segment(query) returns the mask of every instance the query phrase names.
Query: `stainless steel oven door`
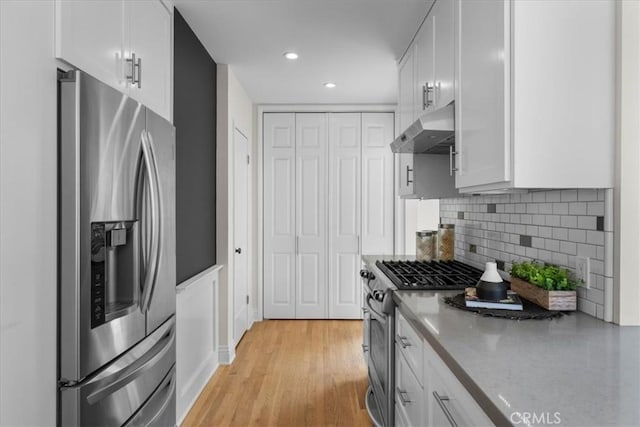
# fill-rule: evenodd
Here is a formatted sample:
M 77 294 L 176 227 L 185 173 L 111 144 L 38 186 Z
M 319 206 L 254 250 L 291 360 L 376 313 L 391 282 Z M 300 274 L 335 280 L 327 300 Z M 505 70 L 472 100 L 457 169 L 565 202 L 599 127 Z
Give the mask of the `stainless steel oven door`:
M 380 424 L 384 426 L 393 426 L 393 394 L 392 373 L 394 365 L 394 355 L 390 348 L 390 337 L 393 337 L 394 317 L 383 313 L 383 301 L 378 301 L 370 291 L 365 299 L 368 312 L 369 323 L 368 327 L 369 335 L 369 354 L 368 365 L 369 377 L 374 399 L 378 407 L 378 411 L 382 418 Z M 383 298 L 391 298 L 391 294 L 385 294 Z

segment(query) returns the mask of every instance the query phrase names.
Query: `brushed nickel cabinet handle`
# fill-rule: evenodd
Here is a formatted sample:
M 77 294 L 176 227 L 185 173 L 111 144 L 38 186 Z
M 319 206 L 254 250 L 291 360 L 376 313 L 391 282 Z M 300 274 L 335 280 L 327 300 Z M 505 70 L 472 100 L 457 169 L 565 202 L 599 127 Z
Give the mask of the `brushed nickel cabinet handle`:
M 455 420 L 450 412 L 444 403 L 450 400 L 448 396 L 444 395 L 443 396 L 439 395 L 437 391 L 433 391 L 433 395 L 444 414 L 447 419 L 452 427 L 457 427 L 457 422 L 456 424 Z
M 406 348 L 410 346 L 412 346 L 412 344 L 408 341 L 406 336 L 403 336 L 397 335 L 397 339 L 402 348 Z
M 397 392 L 400 402 L 402 406 L 406 406 L 408 404 L 412 403 L 412 400 L 409 399 L 407 391 L 403 390 L 398 387 L 397 388 Z
M 449 149 L 450 172 L 450 176 L 452 176 L 455 171 L 459 171 L 457 167 L 455 167 L 455 162 L 454 157 L 458 155 L 459 153 L 455 151 L 453 146 L 450 146 Z

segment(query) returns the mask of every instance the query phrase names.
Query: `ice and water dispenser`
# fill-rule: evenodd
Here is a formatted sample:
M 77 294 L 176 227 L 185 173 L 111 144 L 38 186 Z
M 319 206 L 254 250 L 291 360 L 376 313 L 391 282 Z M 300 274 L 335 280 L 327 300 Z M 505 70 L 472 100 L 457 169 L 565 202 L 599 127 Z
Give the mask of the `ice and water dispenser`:
M 138 240 L 136 236 L 137 221 L 122 221 L 118 222 L 92 222 L 91 230 L 91 329 L 131 312 L 136 309 L 139 299 L 139 283 Z

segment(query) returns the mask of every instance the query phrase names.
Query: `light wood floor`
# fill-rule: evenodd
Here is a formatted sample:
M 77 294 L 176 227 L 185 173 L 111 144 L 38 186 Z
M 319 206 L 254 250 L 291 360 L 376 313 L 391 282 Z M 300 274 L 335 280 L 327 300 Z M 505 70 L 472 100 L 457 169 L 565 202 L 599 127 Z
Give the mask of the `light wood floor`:
M 364 401 L 367 384 L 367 373 L 361 350 L 363 321 L 313 320 L 270 320 L 257 323 L 246 333 L 238 347 L 235 361 L 230 365 L 220 366 L 187 416 L 181 427 L 213 426 L 371 426 Z

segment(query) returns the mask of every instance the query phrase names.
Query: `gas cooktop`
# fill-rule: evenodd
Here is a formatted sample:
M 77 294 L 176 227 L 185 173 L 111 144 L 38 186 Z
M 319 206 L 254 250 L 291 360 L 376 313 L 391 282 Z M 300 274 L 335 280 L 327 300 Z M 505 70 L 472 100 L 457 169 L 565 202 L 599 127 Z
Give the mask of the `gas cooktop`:
M 482 274 L 481 270 L 458 261 L 377 261 L 375 265 L 391 280 L 398 290 L 463 290 L 467 287 L 471 287 L 476 285 Z

